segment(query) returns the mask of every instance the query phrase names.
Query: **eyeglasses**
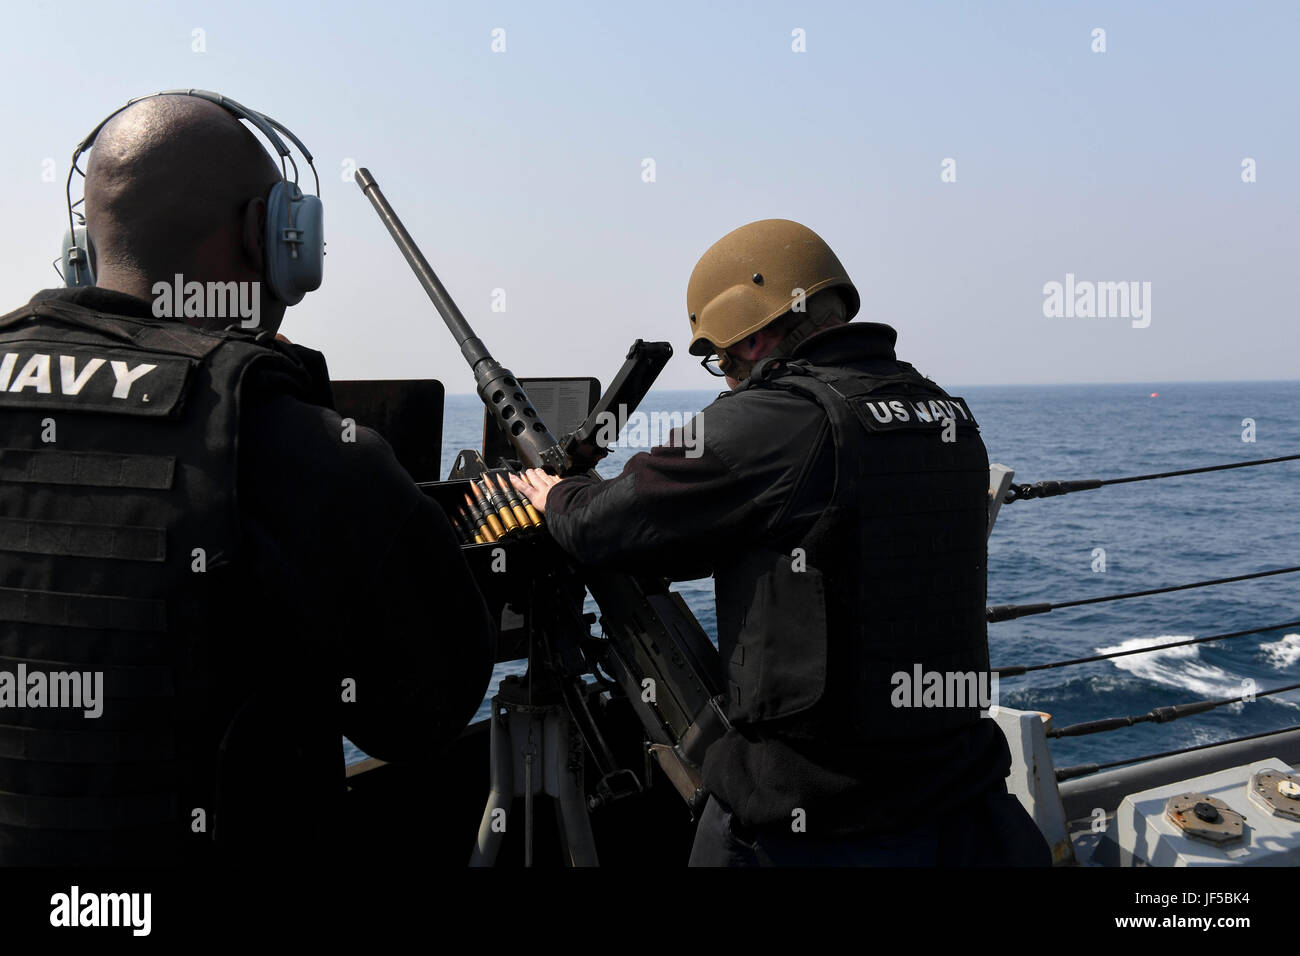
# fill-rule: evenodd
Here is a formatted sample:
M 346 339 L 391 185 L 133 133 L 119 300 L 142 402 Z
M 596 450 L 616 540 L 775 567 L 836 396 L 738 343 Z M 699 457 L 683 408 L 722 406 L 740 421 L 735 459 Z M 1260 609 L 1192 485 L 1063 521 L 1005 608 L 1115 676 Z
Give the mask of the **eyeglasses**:
M 700 363 L 712 376 L 722 377 L 727 374 L 721 366 L 722 356 L 716 355 L 710 355 L 703 358 Z
M 729 355 L 724 351 L 720 354 L 712 354 L 704 357 L 700 363 L 712 376 L 723 377 L 727 375 L 729 370 L 738 362 L 744 365 L 746 360 L 738 359 Z M 756 344 L 756 336 L 752 335 L 747 340 L 746 345 L 751 348 Z

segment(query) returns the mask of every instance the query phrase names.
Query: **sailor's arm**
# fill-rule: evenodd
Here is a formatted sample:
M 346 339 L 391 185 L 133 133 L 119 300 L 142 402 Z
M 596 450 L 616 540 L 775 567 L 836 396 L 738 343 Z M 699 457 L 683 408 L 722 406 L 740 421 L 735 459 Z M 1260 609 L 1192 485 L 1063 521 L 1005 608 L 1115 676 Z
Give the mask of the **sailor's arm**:
M 672 443 L 633 456 L 619 476 L 602 482 L 582 476 L 560 480 L 533 471 L 515 485 L 545 510 L 550 532 L 560 546 L 583 563 L 677 579 L 707 576 L 719 560 L 768 535 L 799 505 L 791 500 L 805 483 L 807 458 L 827 443 L 823 420 L 815 408 L 768 395 L 723 400 L 698 415 L 692 431 L 675 433 Z
M 548 529 L 557 542 L 582 563 L 681 579 L 705 576 L 712 572 L 716 538 L 745 527 L 754 520 L 752 502 L 735 490 L 739 483 L 721 460 L 707 452 L 697 458 L 686 458 L 681 448 L 661 447 L 633 456 L 619 476 L 602 482 L 588 477 L 574 477 L 560 481 L 536 472 L 528 476 L 535 490 L 538 482 L 554 482 L 543 495 L 533 491 L 532 502 L 545 511 Z
M 490 682 L 496 634 L 488 611 L 444 513 L 420 491 L 396 460 L 390 447 L 373 431 L 357 426 L 353 442 L 340 442 L 341 420 L 334 411 L 279 397 L 250 407 L 242 437 L 241 509 L 247 550 L 256 578 L 299 631 L 292 639 L 333 662 L 347 687 L 334 686 L 342 732 L 367 753 L 387 760 L 422 759 L 454 739 L 472 718 Z M 304 482 L 303 461 L 312 462 L 311 480 Z
M 356 679 L 357 702 L 342 705 L 344 734 L 366 753 L 389 760 L 425 758 L 450 743 L 473 718 L 490 681 L 494 656 L 495 629 L 484 601 L 444 513 L 422 494 L 393 536 L 389 550 L 375 570 L 364 598 L 369 608 L 365 630 L 341 648 L 345 672 Z

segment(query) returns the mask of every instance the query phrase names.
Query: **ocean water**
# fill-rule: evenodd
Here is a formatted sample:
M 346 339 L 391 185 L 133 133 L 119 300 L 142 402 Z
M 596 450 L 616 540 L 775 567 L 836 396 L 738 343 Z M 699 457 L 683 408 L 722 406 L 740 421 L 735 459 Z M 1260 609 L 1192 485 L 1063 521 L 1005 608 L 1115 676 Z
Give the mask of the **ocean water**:
M 1003 506 L 989 543 L 989 604 L 1053 603 L 1300 565 L 1300 520 L 1295 513 L 1300 461 L 1122 485 Z M 1300 453 L 1300 382 L 951 387 L 949 393 L 966 398 L 980 424 L 991 462 L 1015 468 L 1015 482 L 1128 476 Z M 1155 707 L 1216 697 L 1241 696 L 1247 679 L 1260 691 L 1300 680 L 1300 627 L 1210 644 L 1155 652 L 1004 679 L 1000 686 L 1001 706 L 1049 712 L 1057 726 L 1106 717 L 1143 714 Z M 1036 664 L 1300 619 L 1300 573 L 1071 609 L 989 625 L 990 656 L 993 666 Z M 1108 733 L 1053 741 L 1055 765 L 1118 760 L 1300 724 L 1300 691 L 1228 706 L 1166 724 L 1144 724 Z M 447 397 L 442 460 L 444 477 L 461 448 L 479 447 L 483 409 L 474 395 Z M 694 413 L 712 401 L 716 391 L 655 391 L 642 403 L 642 411 Z M 674 584 L 716 641 L 712 579 Z M 616 475 L 628 457 L 643 449 L 620 447 L 600 465 L 601 474 Z M 517 662 L 499 665 L 477 720 L 485 717 L 500 677 L 524 670 Z M 1254 422 L 1254 442 L 1243 441 L 1245 418 Z M 348 744 L 349 762 L 363 756 Z

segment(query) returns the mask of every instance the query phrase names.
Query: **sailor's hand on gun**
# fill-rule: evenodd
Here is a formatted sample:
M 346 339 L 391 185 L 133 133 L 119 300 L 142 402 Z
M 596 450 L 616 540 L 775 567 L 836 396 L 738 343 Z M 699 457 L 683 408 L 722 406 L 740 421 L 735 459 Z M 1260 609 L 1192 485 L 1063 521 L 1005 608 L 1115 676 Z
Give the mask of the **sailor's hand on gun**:
M 539 513 L 544 514 L 547 497 L 550 489 L 563 479 L 536 468 L 525 470 L 522 477 L 511 473 L 510 479 L 515 488 L 526 497 Z

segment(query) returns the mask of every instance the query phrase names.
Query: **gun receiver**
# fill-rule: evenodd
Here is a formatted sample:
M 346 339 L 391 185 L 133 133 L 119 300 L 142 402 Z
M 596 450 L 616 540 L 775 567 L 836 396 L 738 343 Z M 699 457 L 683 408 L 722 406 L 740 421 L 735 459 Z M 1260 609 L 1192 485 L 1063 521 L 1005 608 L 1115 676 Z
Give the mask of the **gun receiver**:
M 628 351 L 625 362 L 607 391 L 601 397 L 582 424 L 572 433 L 565 436 L 563 446 L 575 469 L 588 470 L 609 452 L 601 440 L 609 433 L 605 426 L 612 417 L 615 421 L 625 420 L 629 410 L 636 408 L 672 355 L 671 344 L 664 342 L 645 342 L 638 338 Z
M 721 669 L 718 653 L 682 599 L 659 580 L 577 566 L 568 556 L 547 574 L 549 589 L 556 597 L 546 603 L 540 646 L 547 659 L 529 662 L 529 669 L 560 676 L 566 705 L 603 775 L 602 785 L 624 772 L 610 767 L 609 755 L 585 703 L 579 669 L 584 663 L 603 684 L 602 668 L 612 676 L 641 722 L 653 754 L 666 775 L 694 811 L 706 796 L 699 771 L 706 748 L 729 728 L 719 692 Z M 366 168 L 356 172 L 356 182 L 374 206 L 456 340 L 475 377 L 478 393 L 526 466 L 547 468 L 562 477 L 587 472 L 606 452 L 599 431 L 607 416 L 637 406 L 672 353 L 668 343 L 634 343 L 621 371 L 584 423 L 560 444 L 548 429 L 513 374 L 497 362 L 473 331 Z M 593 642 L 582 623 L 581 594 L 585 586 L 601 609 L 605 641 Z M 463 533 L 493 540 L 494 528 L 477 522 L 475 501 L 466 495 Z M 577 609 L 564 604 L 564 596 L 577 594 Z M 592 643 L 603 645 L 600 654 L 589 655 Z

